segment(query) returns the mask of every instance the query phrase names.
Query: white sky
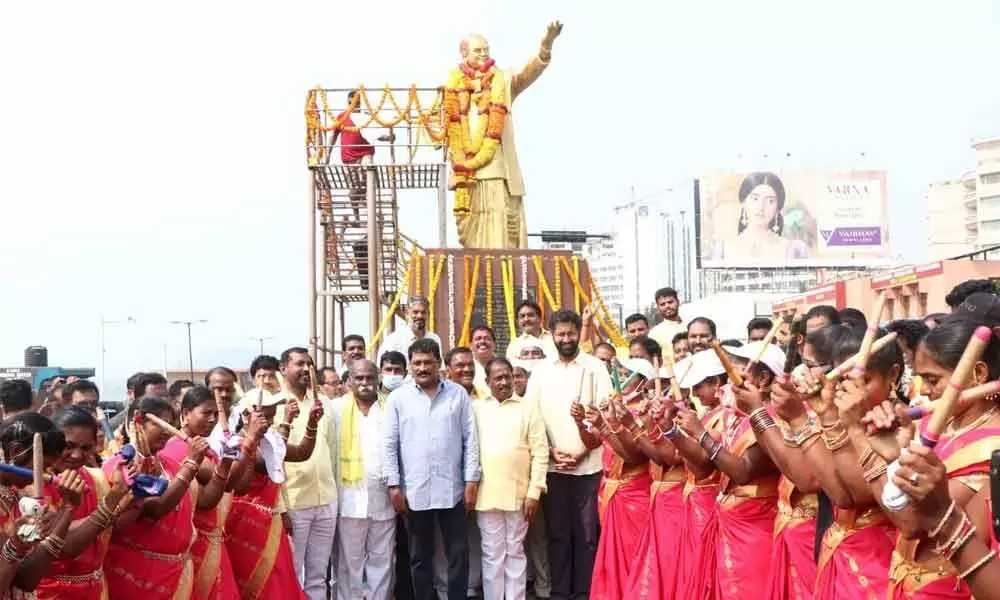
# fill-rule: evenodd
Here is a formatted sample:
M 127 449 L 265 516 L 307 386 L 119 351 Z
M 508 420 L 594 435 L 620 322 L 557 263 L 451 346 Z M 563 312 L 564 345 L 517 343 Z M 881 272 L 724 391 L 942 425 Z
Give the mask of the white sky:
M 4 2 L 0 8 L 0 50 L 3 60 L 0 112 L 0 190 L 5 216 L 0 243 L 0 365 L 21 365 L 26 345 L 46 344 L 52 365 L 95 366 L 99 363 L 99 318 L 137 317 L 137 326 L 108 326 L 108 372 L 112 378 L 161 364 L 164 343 L 169 366 L 185 366 L 184 331 L 163 325 L 169 319 L 209 319 L 195 329 L 195 362 L 245 365 L 256 352 L 251 336 L 277 336 L 266 349 L 306 343 L 306 180 L 302 110 L 305 91 L 315 85 L 438 85 L 457 59 L 457 41 L 469 30 L 484 33 L 501 65 L 519 64 L 533 53 L 550 19 L 567 23 L 548 72 L 517 102 L 518 148 L 527 181 L 529 229 L 583 227 L 602 232 L 632 185 L 640 195 L 661 191 L 708 168 L 753 167 L 759 157 L 793 155 L 782 165 L 809 167 L 883 167 L 889 169 L 890 233 L 895 252 L 919 260 L 924 250 L 923 191 L 930 180 L 955 177 L 970 166 L 969 138 L 1000 133 L 1000 3 L 996 0 L 770 1 L 591 1 L 421 2 L 128 2 Z M 433 246 L 435 224 L 415 213 L 434 208 L 433 194 L 401 197 L 404 231 Z M 362 308 L 351 321 L 365 331 Z

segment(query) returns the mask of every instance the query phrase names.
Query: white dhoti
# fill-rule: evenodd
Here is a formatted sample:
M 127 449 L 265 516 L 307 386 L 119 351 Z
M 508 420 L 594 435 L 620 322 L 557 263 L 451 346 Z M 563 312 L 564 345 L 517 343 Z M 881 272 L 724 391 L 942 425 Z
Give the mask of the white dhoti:
M 524 600 L 526 596 L 527 574 L 527 561 L 524 544 L 529 524 L 525 519 L 522 511 L 476 511 L 482 542 L 482 568 L 484 600 Z
M 363 519 L 340 517 L 339 522 L 339 571 L 337 579 L 337 597 L 344 599 L 357 599 L 365 597 L 371 600 L 389 600 L 392 589 L 392 580 L 394 569 L 396 520 L 392 519 L 381 521 L 370 519 Z M 362 582 L 366 578 L 368 593 L 362 591 Z

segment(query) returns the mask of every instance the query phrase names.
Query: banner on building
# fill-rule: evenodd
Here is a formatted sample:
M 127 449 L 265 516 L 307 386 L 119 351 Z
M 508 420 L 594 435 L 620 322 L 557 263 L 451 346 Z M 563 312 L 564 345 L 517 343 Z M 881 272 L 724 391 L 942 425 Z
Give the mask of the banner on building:
M 886 198 L 886 177 L 884 171 L 792 171 L 760 172 L 717 172 L 698 178 L 695 188 L 695 209 L 697 215 L 699 266 L 706 268 L 844 266 L 865 266 L 882 262 L 889 257 Z

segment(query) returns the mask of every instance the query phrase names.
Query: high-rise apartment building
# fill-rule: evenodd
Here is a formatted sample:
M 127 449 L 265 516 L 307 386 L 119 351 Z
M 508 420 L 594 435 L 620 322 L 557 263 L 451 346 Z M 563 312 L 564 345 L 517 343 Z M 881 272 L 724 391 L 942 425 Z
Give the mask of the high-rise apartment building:
M 928 245 L 932 259 L 941 259 L 972 252 L 1000 244 L 1000 137 L 977 141 L 972 144 L 975 167 L 960 179 L 936 182 L 929 186 L 926 196 L 926 216 L 928 224 Z

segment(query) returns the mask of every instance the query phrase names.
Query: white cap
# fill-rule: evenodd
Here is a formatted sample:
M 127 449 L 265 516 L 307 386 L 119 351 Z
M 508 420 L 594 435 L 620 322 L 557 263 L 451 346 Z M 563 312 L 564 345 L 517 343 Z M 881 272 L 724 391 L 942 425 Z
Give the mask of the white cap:
M 666 366 L 661 366 L 657 372 L 657 379 L 671 379 L 671 375 L 669 371 Z
M 259 388 L 254 388 L 247 392 L 242 399 L 242 406 L 249 408 L 258 405 L 264 407 L 276 406 L 285 401 L 284 395 L 277 393 L 272 393 L 266 390 Z
M 630 358 L 625 360 L 621 363 L 624 368 L 633 373 L 636 373 L 648 380 L 653 379 L 655 371 L 653 365 L 647 360 L 640 358 Z
M 737 348 L 726 348 L 727 352 L 750 361 L 756 360 L 759 355 L 760 357 L 759 362 L 769 368 L 775 376 L 784 373 L 786 358 L 785 354 L 777 345 L 769 343 L 764 347 L 763 341 L 756 341 Z
M 519 352 L 523 353 L 527 349 L 533 348 L 539 350 L 544 354 L 544 349 L 541 340 L 537 337 L 526 334 L 520 338 L 520 347 Z
M 692 355 L 689 359 L 684 360 L 691 360 L 691 366 L 683 377 L 679 383 L 680 387 L 685 388 L 691 388 L 709 378 L 715 376 L 721 375 L 725 373 L 725 369 L 721 362 L 713 350 L 703 350 Z M 683 373 L 687 366 L 683 364 L 683 367 L 678 366 L 678 372 Z
M 516 359 L 512 361 L 512 366 L 515 368 L 521 368 L 530 375 L 533 369 L 540 363 L 545 359 Z

